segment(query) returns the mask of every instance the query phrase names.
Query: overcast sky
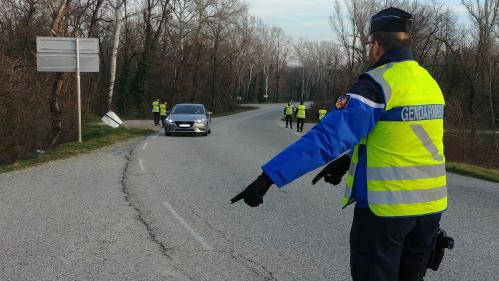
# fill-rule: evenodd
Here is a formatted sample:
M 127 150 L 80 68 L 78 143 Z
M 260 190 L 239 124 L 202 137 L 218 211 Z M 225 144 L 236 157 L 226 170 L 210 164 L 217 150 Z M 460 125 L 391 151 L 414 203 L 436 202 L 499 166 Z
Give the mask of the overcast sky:
M 311 40 L 332 40 L 334 34 L 330 27 L 328 19 L 330 14 L 332 13 L 334 0 L 245 0 L 249 5 L 249 10 L 251 14 L 260 18 L 268 25 L 275 25 L 283 28 L 286 34 L 296 39 L 300 37 Z M 460 0 L 439 0 L 444 4 L 454 9 L 460 17 L 460 23 L 467 20 L 463 9 L 460 4 Z

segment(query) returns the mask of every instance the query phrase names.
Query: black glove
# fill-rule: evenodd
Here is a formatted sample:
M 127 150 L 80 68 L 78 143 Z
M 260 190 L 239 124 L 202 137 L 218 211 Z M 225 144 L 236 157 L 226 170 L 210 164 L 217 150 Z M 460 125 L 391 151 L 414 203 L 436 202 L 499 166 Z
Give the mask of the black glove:
M 335 160 L 330 163 L 311 181 L 314 186 L 323 176 L 325 181 L 326 182 L 335 185 L 340 183 L 343 176 L 349 168 L 351 160 L 350 156 L 346 154 Z
M 271 179 L 264 173 L 263 173 L 244 190 L 236 196 L 230 200 L 231 204 L 235 203 L 243 198 L 246 204 L 252 207 L 256 207 L 263 203 L 263 197 L 273 183 Z

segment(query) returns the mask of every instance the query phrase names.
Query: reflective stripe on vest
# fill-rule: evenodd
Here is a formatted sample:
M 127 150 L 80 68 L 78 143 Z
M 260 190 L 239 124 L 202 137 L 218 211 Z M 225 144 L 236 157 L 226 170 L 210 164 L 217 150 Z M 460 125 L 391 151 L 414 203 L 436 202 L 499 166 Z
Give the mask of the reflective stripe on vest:
M 357 145 L 354 149 L 351 160 L 349 169 L 346 174 L 346 186 L 344 195 L 343 200 L 343 208 L 354 201 L 354 198 L 352 198 L 352 194 L 354 178 L 355 177 L 357 168 L 357 164 L 359 160 L 358 155 L 359 145 Z M 361 144 L 365 145 L 366 138 L 365 140 L 365 138 L 361 140 L 359 144 Z
M 401 204 L 424 203 L 442 199 L 447 196 L 447 191 L 446 186 L 417 190 L 410 190 L 384 191 L 368 191 L 369 204 Z
M 446 175 L 445 164 L 435 164 L 437 165 L 417 166 L 391 167 L 368 167 L 366 173 L 367 171 L 367 178 L 374 180 L 406 180 L 441 177 Z
M 285 108 L 285 114 L 288 115 L 292 115 L 293 113 L 293 106 L 291 105 L 287 105 Z
M 321 109 L 318 111 L 319 115 L 319 120 L 322 120 L 325 115 L 327 114 L 327 110 L 323 109 Z
M 299 118 L 306 118 L 306 106 L 304 105 L 298 105 L 297 112 L 297 113 L 296 117 Z
M 367 182 L 367 198 L 370 210 L 378 216 L 388 217 L 415 216 L 440 212 L 447 208 L 447 190 L 445 166 L 445 158 L 443 152 L 443 122 L 445 102 L 439 86 L 427 71 L 414 61 L 405 61 L 386 64 L 368 72 L 369 76 L 379 84 L 385 97 L 385 111 L 374 128 L 361 143 L 365 145 L 366 167 L 365 175 Z M 350 169 L 347 174 L 347 185 L 343 201 L 344 206 L 353 202 L 352 191 L 357 174 L 362 171 L 357 171 L 359 145 L 357 145 L 353 153 Z
M 159 112 L 160 110 L 160 103 L 158 101 L 154 101 L 152 104 L 152 112 Z

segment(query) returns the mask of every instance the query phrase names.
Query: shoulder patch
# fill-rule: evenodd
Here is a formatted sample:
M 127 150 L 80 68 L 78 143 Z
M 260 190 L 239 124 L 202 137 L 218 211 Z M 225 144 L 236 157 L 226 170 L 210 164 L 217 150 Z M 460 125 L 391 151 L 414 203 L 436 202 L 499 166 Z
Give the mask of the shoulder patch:
M 335 105 L 336 109 L 341 109 L 345 108 L 348 104 L 350 100 L 350 96 L 345 94 L 341 94 L 337 99 Z

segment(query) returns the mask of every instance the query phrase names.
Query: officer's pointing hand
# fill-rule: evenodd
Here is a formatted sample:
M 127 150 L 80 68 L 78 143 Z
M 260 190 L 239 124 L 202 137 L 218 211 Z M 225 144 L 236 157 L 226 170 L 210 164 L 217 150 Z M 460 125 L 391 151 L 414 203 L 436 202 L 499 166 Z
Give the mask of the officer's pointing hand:
M 326 172 L 326 168 L 323 169 L 323 170 L 316 175 L 312 181 L 312 185 L 315 185 L 319 180 L 325 176 Z
M 257 179 L 250 184 L 247 188 L 230 200 L 232 204 L 237 202 L 243 198 L 246 204 L 252 207 L 256 207 L 263 203 L 263 197 L 273 183 L 271 179 L 263 172 Z
M 345 174 L 349 167 L 351 159 L 348 155 L 344 155 L 328 164 L 312 181 L 313 186 L 323 177 L 326 182 L 331 184 L 336 185 L 340 183 L 343 176 Z

